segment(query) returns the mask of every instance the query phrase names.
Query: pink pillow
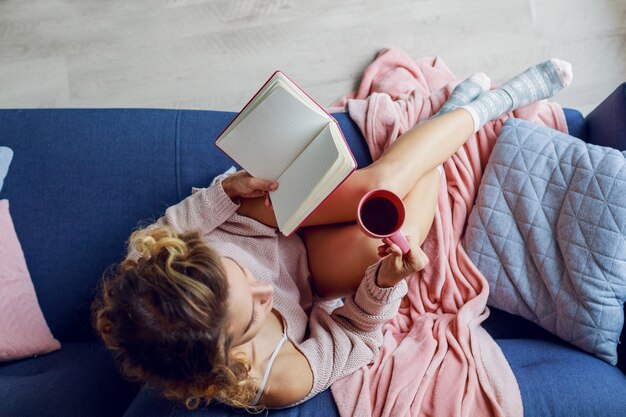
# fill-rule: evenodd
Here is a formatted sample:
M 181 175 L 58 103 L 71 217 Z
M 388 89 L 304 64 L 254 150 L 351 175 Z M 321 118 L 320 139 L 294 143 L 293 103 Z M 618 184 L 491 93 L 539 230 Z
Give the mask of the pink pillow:
M 9 211 L 9 201 L 0 199 L 0 362 L 14 360 L 51 352 L 60 349 L 60 344 L 52 335 L 41 311 L 25 260 Z

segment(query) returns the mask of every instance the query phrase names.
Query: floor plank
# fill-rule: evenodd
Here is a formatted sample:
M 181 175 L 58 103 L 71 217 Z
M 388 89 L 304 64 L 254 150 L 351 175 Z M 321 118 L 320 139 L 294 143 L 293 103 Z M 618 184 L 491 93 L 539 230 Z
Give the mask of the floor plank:
M 346 0 L 339 3 L 329 0 L 158 0 L 117 1 L 79 0 L 0 0 L 0 107 L 149 107 L 239 110 L 274 69 L 282 69 L 324 106 L 356 87 L 360 73 L 382 47 L 399 47 L 413 57 L 440 56 L 458 77 L 464 78 L 476 72 L 485 72 L 499 84 L 534 63 L 556 56 L 574 64 L 574 82 L 553 100 L 588 113 L 621 82 L 626 81 L 626 3 L 622 0 L 553 0 L 549 2 L 537 0 L 485 0 L 470 2 L 459 0 Z

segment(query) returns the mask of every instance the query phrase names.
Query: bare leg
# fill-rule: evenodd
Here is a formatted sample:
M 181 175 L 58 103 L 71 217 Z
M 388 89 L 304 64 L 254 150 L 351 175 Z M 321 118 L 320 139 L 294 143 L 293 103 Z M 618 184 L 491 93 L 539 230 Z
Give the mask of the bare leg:
M 378 260 L 377 247 L 381 244 L 380 240 L 370 238 L 363 234 L 356 224 L 338 224 L 307 227 L 301 229 L 301 234 L 306 245 L 310 270 L 312 274 L 313 286 L 318 294 L 324 298 L 335 298 L 347 295 L 355 291 L 362 279 L 367 268 Z M 436 169 L 430 172 L 414 185 L 413 189 L 405 196 L 404 201 L 407 211 L 403 232 L 409 235 L 420 244 L 424 241 L 431 227 L 437 204 L 440 180 L 440 172 Z
M 418 181 L 437 166 L 445 161 L 461 147 L 473 132 L 473 120 L 470 114 L 462 109 L 458 109 L 416 126 L 399 137 L 393 145 L 376 161 L 367 167 L 356 171 L 322 203 L 306 221 L 305 226 L 350 222 L 355 220 L 358 203 L 363 195 L 368 191 L 375 188 L 385 188 L 393 191 L 403 198 L 411 191 Z M 244 200 L 238 213 L 254 218 L 267 225 L 276 226 L 273 210 L 264 206 L 263 199 L 250 199 Z

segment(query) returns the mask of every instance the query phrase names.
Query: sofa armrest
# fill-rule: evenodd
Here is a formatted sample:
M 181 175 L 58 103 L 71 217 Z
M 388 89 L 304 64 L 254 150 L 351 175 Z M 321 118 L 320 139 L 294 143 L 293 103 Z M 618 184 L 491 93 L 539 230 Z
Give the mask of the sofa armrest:
M 621 150 L 626 150 L 626 83 L 623 83 L 612 93 L 586 117 L 587 133 L 588 142 L 603 146 L 609 146 Z
M 626 150 L 626 82 L 619 86 L 599 105 L 586 117 L 587 139 L 588 142 L 603 146 L 609 146 L 622 151 Z M 620 339 L 621 343 L 617 347 L 618 361 L 617 365 L 626 375 L 626 330 L 623 329 Z

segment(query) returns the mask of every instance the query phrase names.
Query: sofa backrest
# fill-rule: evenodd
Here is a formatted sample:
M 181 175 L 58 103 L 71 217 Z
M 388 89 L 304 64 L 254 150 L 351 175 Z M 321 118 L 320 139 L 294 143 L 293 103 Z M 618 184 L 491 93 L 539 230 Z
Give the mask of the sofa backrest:
M 87 341 L 95 338 L 90 321 L 90 307 L 98 282 L 106 269 L 124 258 L 126 240 L 135 227 L 153 222 L 170 206 L 190 194 L 192 186 L 207 186 L 213 177 L 234 164 L 214 146 L 213 142 L 235 115 L 230 112 L 176 110 L 118 109 L 52 109 L 48 110 L 0 110 L 0 143 L 13 149 L 14 157 L 0 197 L 9 199 L 12 218 L 25 255 L 41 308 L 53 334 L 61 341 Z M 361 165 L 369 163 L 369 154 L 358 129 L 346 114 L 336 114 L 337 118 Z
M 619 86 L 600 104 L 585 118 L 586 130 L 590 142 L 603 146 L 607 146 L 622 150 L 626 150 L 626 81 Z

